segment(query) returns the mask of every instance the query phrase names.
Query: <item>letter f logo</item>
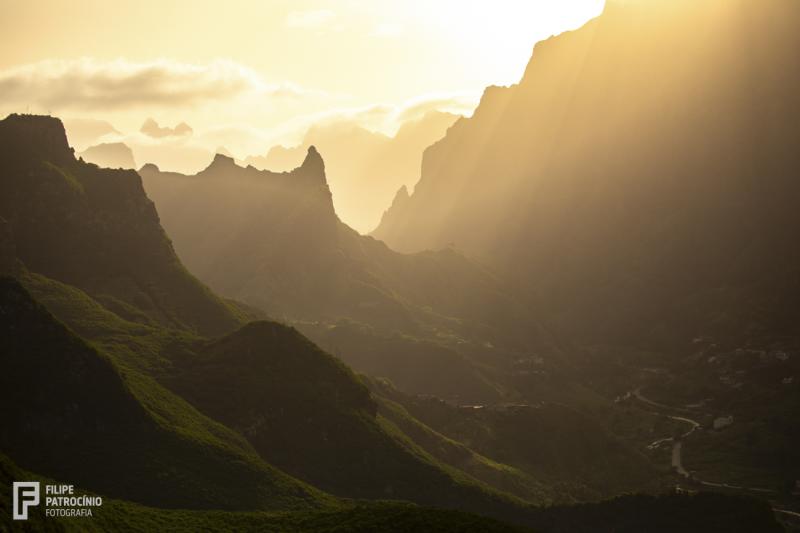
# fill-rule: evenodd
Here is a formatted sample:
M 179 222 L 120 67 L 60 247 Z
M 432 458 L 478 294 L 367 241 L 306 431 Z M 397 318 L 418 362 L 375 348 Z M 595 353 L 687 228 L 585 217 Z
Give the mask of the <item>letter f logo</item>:
M 28 507 L 40 505 L 40 486 L 39 482 L 13 482 L 13 520 L 28 520 Z

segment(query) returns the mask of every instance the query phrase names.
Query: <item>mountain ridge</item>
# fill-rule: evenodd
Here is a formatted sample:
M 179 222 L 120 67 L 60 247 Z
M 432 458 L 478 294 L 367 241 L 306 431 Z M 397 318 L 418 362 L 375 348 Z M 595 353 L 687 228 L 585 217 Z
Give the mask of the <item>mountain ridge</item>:
M 15 239 L 15 254 L 28 269 L 80 287 L 125 314 L 125 308 L 137 308 L 152 320 L 208 333 L 221 333 L 234 327 L 240 322 L 240 317 L 186 271 L 177 258 L 170 242 L 160 225 L 159 217 L 152 202 L 146 196 L 140 176 L 134 171 L 104 169 L 75 159 L 60 121 L 51 117 L 11 115 L 0 122 L 0 216 L 6 220 Z
M 514 353 L 536 345 L 543 351 L 557 351 L 545 327 L 537 322 L 490 271 L 451 250 L 406 255 L 393 252 L 381 242 L 358 234 L 338 219 L 326 181 L 324 161 L 316 150 L 310 148 L 304 164 L 290 172 L 276 173 L 237 165 L 219 169 L 211 167 L 193 176 L 158 172 L 153 168 L 141 169 L 145 186 L 157 205 L 164 225 L 174 241 L 177 252 L 193 271 L 219 293 L 262 309 L 270 316 L 295 322 L 319 343 L 327 337 L 314 324 L 334 324 L 340 320 L 354 320 L 386 333 L 396 331 L 422 338 L 429 338 L 463 348 L 467 343 L 488 359 L 507 360 Z M 461 357 L 467 366 L 474 366 L 469 357 Z M 347 353 L 337 353 L 350 363 Z
M 527 293 L 532 307 L 549 316 L 569 333 L 594 341 L 676 346 L 700 335 L 796 335 L 797 316 L 788 302 L 797 289 L 791 279 L 800 264 L 790 230 L 800 225 L 789 202 L 797 187 L 790 177 L 800 165 L 790 140 L 798 135 L 796 97 L 800 78 L 789 51 L 797 48 L 798 4 L 784 0 L 760 3 L 707 1 L 613 5 L 581 28 L 538 43 L 519 85 L 488 89 L 474 115 L 455 124 L 444 139 L 425 150 L 421 178 L 409 200 L 389 211 L 373 236 L 404 252 L 452 246 L 490 265 Z M 746 32 L 771 36 L 741 45 L 739 36 Z

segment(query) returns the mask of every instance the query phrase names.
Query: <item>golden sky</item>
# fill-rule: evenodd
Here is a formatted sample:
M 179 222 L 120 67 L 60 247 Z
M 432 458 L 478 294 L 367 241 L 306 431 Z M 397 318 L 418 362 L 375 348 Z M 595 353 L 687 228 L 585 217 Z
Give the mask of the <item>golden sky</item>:
M 168 126 L 185 121 L 197 131 L 212 129 L 238 153 L 257 149 L 259 142 L 292 141 L 309 123 L 332 116 L 353 116 L 372 128 L 391 133 L 405 109 L 417 105 L 468 111 L 486 85 L 517 82 L 536 41 L 578 26 L 601 11 L 603 0 L 326 0 L 228 0 L 223 2 L 176 0 L 0 0 L 3 15 L 0 19 L 0 114 L 16 111 L 49 112 L 61 116 L 105 119 L 119 129 L 137 129 L 148 116 Z

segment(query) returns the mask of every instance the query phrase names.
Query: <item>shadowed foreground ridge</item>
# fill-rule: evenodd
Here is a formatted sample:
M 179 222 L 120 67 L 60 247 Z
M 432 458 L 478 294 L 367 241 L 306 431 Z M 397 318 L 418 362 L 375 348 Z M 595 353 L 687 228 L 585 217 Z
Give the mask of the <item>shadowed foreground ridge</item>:
M 0 431 L 0 449 L 30 470 L 71 481 L 101 494 L 151 505 L 182 508 L 272 509 L 311 508 L 328 505 L 332 499 L 263 463 L 239 435 L 203 417 L 151 379 L 119 366 L 75 335 L 33 299 L 15 279 L 0 276 L 0 308 L 5 319 L 0 323 L 0 393 L 4 422 Z

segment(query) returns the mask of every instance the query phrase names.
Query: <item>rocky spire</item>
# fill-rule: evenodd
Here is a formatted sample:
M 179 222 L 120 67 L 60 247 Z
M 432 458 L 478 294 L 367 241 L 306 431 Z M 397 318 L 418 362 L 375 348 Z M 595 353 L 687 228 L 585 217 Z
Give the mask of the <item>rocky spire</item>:
M 325 171 L 325 165 L 321 155 L 313 145 L 308 148 L 307 154 L 301 166 L 292 171 L 298 181 L 312 185 L 321 185 L 328 191 L 328 186 Z
M 219 152 L 217 152 L 214 157 L 214 158 L 206 170 L 215 169 L 213 170 L 226 169 L 233 168 L 237 166 L 234 159 L 230 156 Z
M 323 159 L 317 149 L 313 145 L 308 148 L 307 154 L 300 168 L 305 173 L 312 175 L 321 175 L 324 180 L 325 174 L 325 168 Z

